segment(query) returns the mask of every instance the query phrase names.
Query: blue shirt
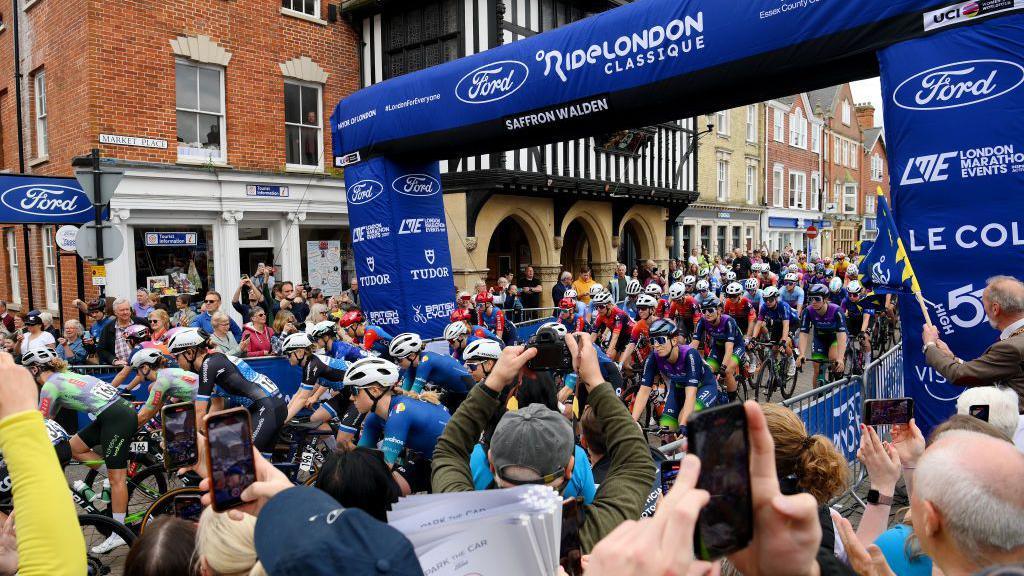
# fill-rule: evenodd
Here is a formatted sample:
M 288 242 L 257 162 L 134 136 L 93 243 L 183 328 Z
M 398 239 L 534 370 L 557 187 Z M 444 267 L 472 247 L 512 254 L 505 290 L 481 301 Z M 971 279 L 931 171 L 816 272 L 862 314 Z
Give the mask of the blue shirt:
M 804 303 L 804 290 L 799 286 L 795 286 L 792 292 L 789 291 L 787 287 L 780 289 L 780 300 L 787 302 L 794 310 Z
M 60 358 L 65 360 L 72 365 L 83 364 L 85 361 L 88 354 L 80 337 L 72 342 L 68 343 L 68 347 L 71 349 L 72 355 L 68 356 L 63 345 L 57 345 L 56 350 L 57 353 Z
M 697 349 L 684 345 L 678 345 L 678 356 L 675 362 L 670 362 L 667 357 L 662 357 L 653 351 L 647 358 L 645 362 L 642 384 L 646 386 L 651 386 L 655 377 L 659 373 L 663 374 L 672 384 L 678 387 L 712 385 L 717 385 L 717 380 L 713 370 L 701 357 Z
M 384 419 L 372 412 L 366 417 L 359 442 L 359 446 L 374 448 L 380 441 L 386 464 L 392 465 L 397 461 L 405 446 L 431 460 L 438 439 L 450 418 L 449 413 L 441 406 L 399 395 L 394 395 L 391 400 L 388 418 Z
M 904 524 L 897 524 L 878 537 L 874 543 L 879 547 L 892 571 L 900 576 L 932 576 L 932 559 L 924 554 L 912 560 L 907 555 L 905 546 L 907 539 L 912 533 L 912 529 Z
M 213 334 L 212 321 L 212 316 L 207 312 L 203 312 L 194 319 L 190 327 L 195 327 L 200 328 L 209 334 Z M 242 337 L 242 333 L 241 329 L 233 319 L 229 318 L 231 332 L 235 337 L 236 341 L 240 341 Z
M 89 332 L 94 340 L 98 341 L 105 326 L 115 319 L 113 316 L 107 316 L 102 319 L 96 322 L 89 328 Z
M 403 388 L 418 393 L 422 391 L 425 384 L 430 383 L 451 392 L 462 393 L 467 393 L 474 383 L 472 377 L 466 368 L 456 359 L 451 356 L 429 352 L 423 352 L 420 357 L 419 364 L 406 372 Z
M 574 465 L 570 479 L 562 493 L 564 500 L 582 496 L 586 505 L 592 504 L 597 489 L 588 455 L 584 449 L 577 445 L 574 452 Z M 489 466 L 485 451 L 481 444 L 477 444 L 472 451 L 470 464 L 475 490 L 479 491 L 491 488 L 494 483 L 494 475 Z
M 340 340 L 334 340 L 330 349 L 326 351 L 329 356 L 335 359 L 342 360 L 349 362 L 354 362 L 366 356 L 361 349 L 356 346 Z
M 772 324 L 776 322 L 782 322 L 788 320 L 797 320 L 796 315 L 794 310 L 784 301 L 780 299 L 774 308 L 770 308 L 766 303 L 762 303 L 758 313 L 757 320 Z

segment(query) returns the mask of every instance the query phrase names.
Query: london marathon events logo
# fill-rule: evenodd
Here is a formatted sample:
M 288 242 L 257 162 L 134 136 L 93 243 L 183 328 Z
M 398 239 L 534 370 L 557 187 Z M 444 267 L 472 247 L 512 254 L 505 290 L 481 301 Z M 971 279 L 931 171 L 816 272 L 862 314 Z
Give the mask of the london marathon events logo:
M 383 192 L 384 188 L 382 184 L 374 180 L 362 180 L 357 182 L 348 188 L 348 202 L 355 205 L 365 204 L 373 200 Z
M 507 60 L 492 63 L 479 67 L 465 75 L 458 83 L 455 89 L 456 97 L 461 101 L 468 104 L 483 104 L 497 101 L 512 95 L 524 85 L 529 75 L 529 69 L 524 63 L 514 60 Z
M 437 193 L 441 190 L 441 183 L 435 177 L 425 174 L 408 174 L 396 178 L 392 183 L 392 188 L 397 192 L 404 195 L 413 196 L 430 196 Z
M 910 110 L 941 110 L 971 105 L 996 98 L 1012 91 L 1024 83 L 1024 66 L 1007 60 L 983 59 L 951 63 L 929 69 L 914 75 L 902 82 L 893 93 L 893 101 L 899 107 Z
M 81 190 L 72 187 L 54 184 L 50 185 L 42 185 L 37 183 L 10 188 L 0 195 L 0 202 L 15 211 L 34 216 L 54 217 L 71 216 L 84 213 L 93 209 L 92 205 Z

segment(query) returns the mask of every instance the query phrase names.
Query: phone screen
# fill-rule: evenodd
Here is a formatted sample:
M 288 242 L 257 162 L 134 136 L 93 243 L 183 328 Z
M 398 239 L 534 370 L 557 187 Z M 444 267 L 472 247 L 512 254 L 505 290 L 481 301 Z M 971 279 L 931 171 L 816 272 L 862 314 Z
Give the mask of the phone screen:
M 198 458 L 195 409 L 193 403 L 184 403 L 165 406 L 162 411 L 162 419 L 163 427 L 162 431 L 165 454 L 165 465 L 169 471 L 173 471 L 180 467 L 195 464 Z
M 693 542 L 696 557 L 711 560 L 741 549 L 752 539 L 753 519 L 749 467 L 749 446 L 745 413 L 742 404 L 735 403 L 702 411 L 690 417 L 687 428 L 689 450 L 700 458 L 702 465 L 697 487 L 710 492 L 710 501 L 700 514 Z
M 209 444 L 209 468 L 213 485 L 211 493 L 214 511 L 222 511 L 242 504 L 241 492 L 255 481 L 255 464 L 251 436 L 251 427 L 248 413 L 243 407 L 211 415 L 207 421 L 208 429 L 207 436 Z
M 580 497 L 563 501 L 560 553 L 560 564 L 569 576 L 583 576 L 582 559 L 582 549 L 579 534 L 580 526 L 582 522 L 583 505 Z
M 181 496 L 175 496 L 173 504 L 174 506 L 174 515 L 181 519 L 196 522 L 198 522 L 203 510 L 200 495 L 183 495 Z
M 989 420 L 989 412 L 990 408 L 988 404 L 982 404 L 980 405 L 970 405 L 969 412 L 970 416 L 974 417 L 981 420 L 988 422 Z
M 674 484 L 679 472 L 681 464 L 681 460 L 665 460 L 661 462 L 660 478 L 662 495 L 667 494 Z
M 864 413 L 865 424 L 871 426 L 898 424 L 908 424 L 913 412 L 913 398 L 908 398 L 869 400 L 865 402 Z

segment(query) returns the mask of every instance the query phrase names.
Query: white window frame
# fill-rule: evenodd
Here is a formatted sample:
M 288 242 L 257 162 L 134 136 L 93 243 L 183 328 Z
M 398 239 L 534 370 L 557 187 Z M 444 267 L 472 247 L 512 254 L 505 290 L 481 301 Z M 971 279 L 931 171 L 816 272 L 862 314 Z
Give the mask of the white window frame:
M 729 119 L 729 110 L 717 111 L 715 115 L 716 119 L 716 130 L 719 135 L 725 136 L 729 136 L 730 132 Z
M 44 276 L 45 296 L 47 308 L 56 311 L 59 307 L 59 298 L 57 276 L 57 256 L 56 247 L 54 239 L 54 228 L 45 226 L 42 230 L 43 242 Z
M 781 207 L 783 205 L 782 200 L 785 190 L 786 181 L 785 169 L 780 163 L 773 166 L 773 199 L 772 204 L 777 207 Z
M 843 186 L 842 208 L 844 214 L 855 214 L 857 210 L 857 185 L 854 183 L 848 183 Z M 848 206 L 847 200 L 852 200 Z M 847 208 L 852 206 L 852 209 Z
M 748 105 L 746 109 L 746 141 L 750 143 L 757 143 L 757 104 Z
M 746 196 L 746 200 L 747 204 L 754 204 L 756 196 L 757 168 L 757 162 L 754 160 L 748 160 L 746 167 L 746 180 L 745 184 Z
M 785 136 L 785 128 L 784 124 L 785 114 L 781 109 L 775 108 L 773 116 L 773 139 L 777 142 L 784 142 Z
M 850 167 L 853 169 L 858 169 L 859 157 L 861 147 L 857 142 L 851 142 L 851 157 L 850 161 L 851 163 Z
M 811 177 L 810 211 L 820 211 L 820 172 L 812 172 Z
M 846 139 L 842 139 L 842 165 L 848 167 L 850 166 L 850 162 L 849 158 L 850 154 L 850 148 L 849 143 Z
M 842 119 L 842 123 L 847 126 L 851 125 L 852 117 L 851 119 L 852 113 L 851 106 L 848 100 L 844 99 L 842 103 L 842 108 L 841 113 Z
M 865 214 L 874 214 L 876 210 L 876 195 L 870 194 L 865 194 Z
M 883 181 L 883 167 L 881 155 L 874 153 L 871 159 L 871 180 L 878 182 Z
M 5 233 L 5 240 L 8 256 L 8 264 L 9 278 L 11 289 L 11 304 L 21 305 L 20 288 L 20 263 L 19 265 L 15 231 L 9 228 Z
M 838 182 L 838 181 L 834 183 L 834 202 L 837 206 L 837 212 L 841 212 L 842 208 L 842 183 Z
M 719 202 L 727 202 L 729 197 L 729 161 L 728 156 L 721 155 L 717 158 L 716 167 L 716 195 Z
M 318 125 L 317 129 L 318 155 L 318 163 L 314 165 L 287 163 L 287 150 L 285 155 L 286 161 L 286 169 L 293 171 L 322 171 L 324 166 L 323 110 L 323 85 L 317 83 L 307 82 L 291 79 L 287 79 L 284 84 L 292 84 L 300 87 L 300 106 L 301 104 L 301 87 L 313 88 L 317 90 L 317 111 Z M 309 126 L 304 124 L 295 124 L 285 121 L 285 133 L 287 138 L 287 130 L 288 126 L 294 126 L 304 128 L 309 128 Z
M 48 134 L 47 103 L 45 70 L 40 70 L 34 74 L 33 82 L 34 86 L 35 110 L 36 154 L 36 158 L 48 158 Z
M 320 0 L 314 0 L 313 3 L 314 12 L 311 14 L 301 9 L 295 9 L 294 7 L 296 3 L 300 4 L 304 4 L 305 0 L 288 0 L 293 8 L 286 8 L 282 4 L 281 13 L 284 14 L 296 16 L 302 18 L 311 18 L 320 20 Z
M 806 180 L 806 172 L 790 170 L 788 184 L 789 182 L 789 207 L 794 208 L 803 209 L 805 205 L 807 178 Z
M 803 114 L 802 110 L 798 108 L 794 113 L 790 115 L 790 145 L 803 149 L 807 149 L 807 121 Z
M 821 126 L 817 124 L 814 124 L 811 131 L 811 150 L 816 153 L 820 153 L 821 145 Z
M 841 142 L 841 138 L 836 135 L 833 135 L 833 161 L 836 165 L 840 164 L 842 147 Z
M 220 80 L 220 114 L 194 109 L 180 108 L 175 102 L 175 113 L 179 111 L 212 115 L 221 117 L 220 132 L 221 145 L 219 157 L 181 156 L 181 146 L 178 146 L 177 161 L 187 163 L 198 163 L 205 164 L 209 162 L 218 165 L 227 165 L 228 149 L 226 105 L 226 67 L 202 63 L 188 59 L 180 58 L 175 60 L 175 66 L 179 64 L 218 71 Z M 198 77 L 197 79 L 197 106 L 198 102 Z M 202 136 L 197 133 L 197 137 Z

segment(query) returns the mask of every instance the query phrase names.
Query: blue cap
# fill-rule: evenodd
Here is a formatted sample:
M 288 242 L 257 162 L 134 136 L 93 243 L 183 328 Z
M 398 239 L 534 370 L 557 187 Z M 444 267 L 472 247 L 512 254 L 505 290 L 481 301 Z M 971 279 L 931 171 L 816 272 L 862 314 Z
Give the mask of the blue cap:
M 346 509 L 325 492 L 311 487 L 299 486 L 280 492 L 260 510 L 255 530 L 256 551 L 262 565 L 270 576 L 422 576 L 423 572 L 410 541 L 397 530 L 356 508 Z

